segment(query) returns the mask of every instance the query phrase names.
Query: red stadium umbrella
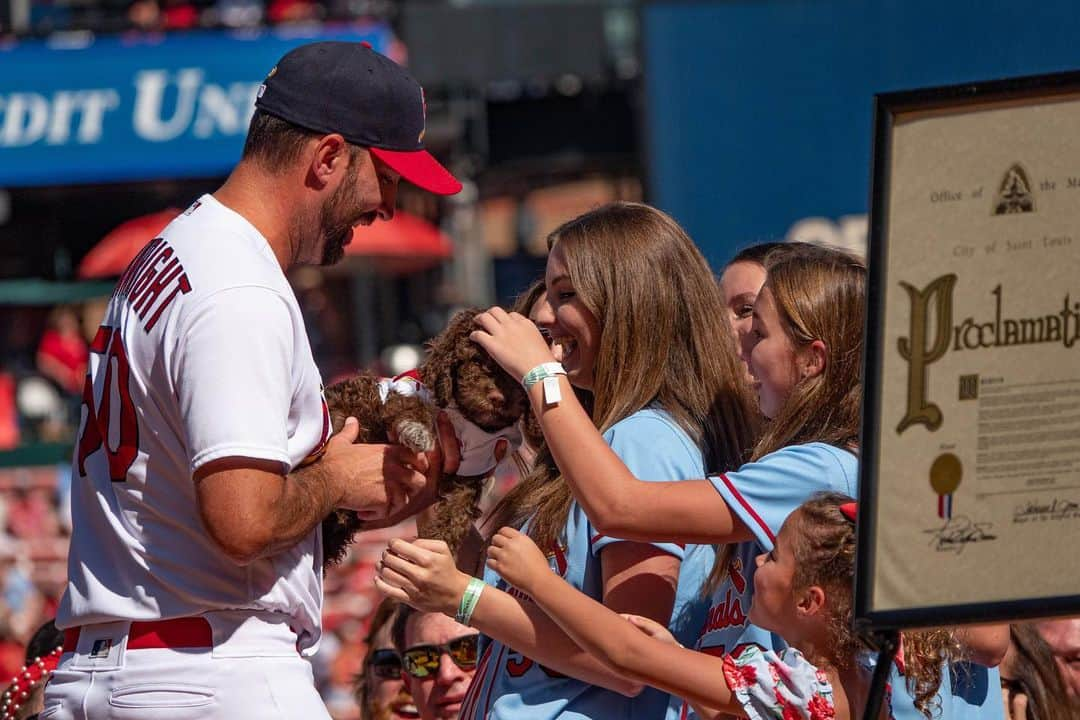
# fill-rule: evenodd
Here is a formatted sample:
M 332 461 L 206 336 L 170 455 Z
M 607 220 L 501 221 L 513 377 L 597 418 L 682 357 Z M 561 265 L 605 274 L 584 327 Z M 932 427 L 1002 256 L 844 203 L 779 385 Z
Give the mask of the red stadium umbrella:
M 399 210 L 391 221 L 377 221 L 371 226 L 355 228 L 351 242 L 345 249 L 346 256 L 370 260 L 381 271 L 391 273 L 405 273 L 429 268 L 451 256 L 453 248 L 451 239 L 436 226 L 428 221 Z M 143 246 L 158 235 L 180 211 L 174 208 L 126 220 L 111 231 L 95 245 L 79 264 L 77 273 L 80 278 L 98 278 L 119 276 Z
M 135 255 L 149 242 L 156 237 L 180 211 L 176 209 L 168 209 L 124 221 L 102 238 L 87 254 L 80 263 L 76 274 L 82 279 L 113 277 L 121 275 Z
M 345 247 L 346 257 L 357 257 L 371 260 L 378 269 L 391 273 L 407 273 L 432 267 L 453 255 L 452 239 L 437 226 L 427 220 L 398 210 L 390 221 L 377 221 L 369 226 L 358 226 L 354 229 L 351 243 Z

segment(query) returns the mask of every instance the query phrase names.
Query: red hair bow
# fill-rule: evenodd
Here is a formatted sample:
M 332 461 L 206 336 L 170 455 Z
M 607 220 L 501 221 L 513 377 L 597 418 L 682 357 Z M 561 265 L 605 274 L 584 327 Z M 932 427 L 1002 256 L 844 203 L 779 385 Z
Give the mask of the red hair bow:
M 839 510 L 846 518 L 852 522 L 856 522 L 857 508 L 857 502 L 850 502 L 839 505 Z

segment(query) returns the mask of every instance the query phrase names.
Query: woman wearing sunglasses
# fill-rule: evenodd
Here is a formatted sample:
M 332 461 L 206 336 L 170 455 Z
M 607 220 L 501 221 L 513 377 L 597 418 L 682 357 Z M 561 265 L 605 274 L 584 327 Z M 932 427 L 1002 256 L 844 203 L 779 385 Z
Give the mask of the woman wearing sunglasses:
M 441 613 L 429 613 L 402 606 L 394 622 L 392 635 L 395 646 L 399 649 L 405 685 L 414 699 L 420 720 L 457 720 L 476 667 L 478 632 Z
M 419 716 L 415 703 L 404 682 L 401 658 L 393 643 L 391 631 L 399 604 L 391 598 L 386 598 L 378 606 L 372 618 L 368 635 L 365 639 L 367 650 L 361 672 L 357 678 L 356 698 L 364 720 L 416 720 Z

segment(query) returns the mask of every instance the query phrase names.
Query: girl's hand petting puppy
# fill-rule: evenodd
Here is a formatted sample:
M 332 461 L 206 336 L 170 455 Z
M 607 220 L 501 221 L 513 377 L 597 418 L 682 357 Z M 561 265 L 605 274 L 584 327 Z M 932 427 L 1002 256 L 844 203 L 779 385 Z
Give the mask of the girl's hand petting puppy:
M 503 527 L 492 538 L 488 553 L 487 564 L 505 580 L 526 593 L 534 595 L 537 588 L 546 580 L 551 580 L 552 570 L 545 555 L 529 536 L 511 527 Z
M 470 338 L 484 348 L 495 361 L 514 378 L 520 380 L 527 373 L 538 365 L 555 361 L 555 357 L 537 326 L 529 319 L 517 313 L 509 313 L 497 306 L 475 316 L 474 321 L 480 328 L 471 333 Z

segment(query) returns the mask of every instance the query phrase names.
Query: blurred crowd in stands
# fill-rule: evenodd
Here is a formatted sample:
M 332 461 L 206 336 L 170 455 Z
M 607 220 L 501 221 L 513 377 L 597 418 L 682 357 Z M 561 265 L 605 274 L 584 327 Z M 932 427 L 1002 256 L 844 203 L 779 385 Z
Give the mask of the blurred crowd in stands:
M 71 442 L 79 420 L 82 390 L 89 356 L 88 340 L 99 323 L 103 305 L 95 300 L 82 306 L 59 305 L 45 311 L 39 308 L 12 308 L 7 310 L 4 326 L 4 354 L 0 361 L 0 451 L 34 443 Z
M 0 40 L 5 36 L 45 36 L 56 32 L 85 31 L 100 33 L 183 31 L 199 29 L 239 29 L 292 24 L 350 22 L 365 18 L 385 20 L 392 17 L 395 3 L 391 0 L 28 0 L 29 8 L 28 18 L 23 23 L 16 20 L 20 13 L 6 8 L 0 14 Z

